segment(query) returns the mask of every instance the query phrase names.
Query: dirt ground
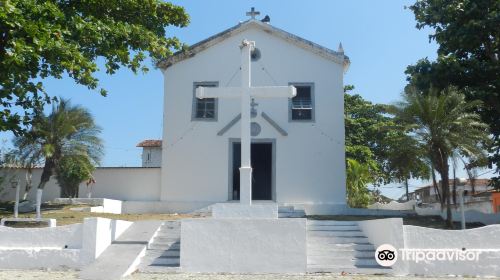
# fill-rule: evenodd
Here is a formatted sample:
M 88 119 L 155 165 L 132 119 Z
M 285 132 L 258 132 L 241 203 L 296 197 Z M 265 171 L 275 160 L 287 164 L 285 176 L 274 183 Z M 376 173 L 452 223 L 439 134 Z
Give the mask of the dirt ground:
M 58 226 L 78 223 L 82 223 L 84 218 L 89 217 L 100 217 L 119 220 L 135 221 L 142 220 L 171 220 L 194 217 L 196 215 L 178 214 L 119 214 L 99 213 L 81 212 L 69 210 L 71 208 L 84 207 L 77 205 L 68 205 L 46 204 L 42 204 L 42 217 L 47 218 L 56 218 Z M 0 218 L 9 217 L 13 217 L 11 205 L 0 205 Z M 19 217 L 26 218 L 34 218 L 36 213 L 26 213 L 24 214 L 19 214 Z
M 42 204 L 42 216 L 45 218 L 55 218 L 57 221 L 57 225 L 65 225 L 77 223 L 81 223 L 85 217 L 101 217 L 105 218 L 131 221 L 146 220 L 173 220 L 177 219 L 198 217 L 200 215 L 182 214 L 119 214 L 97 213 L 70 211 L 69 208 L 75 208 L 85 206 L 73 205 L 47 204 Z M 445 224 L 440 216 L 426 216 L 410 215 L 403 218 L 404 225 L 412 225 L 440 229 L 445 229 Z M 326 215 L 324 216 L 308 216 L 309 219 L 328 220 L 336 220 L 351 221 L 390 218 L 383 216 L 354 216 L 338 215 L 332 216 Z M 13 202 L 0 202 L 0 218 L 8 217 L 12 217 Z M 483 224 L 477 223 L 467 223 L 467 228 L 474 228 L 484 226 Z M 35 217 L 35 213 L 27 213 L 18 215 L 21 217 L 31 218 Z M 456 223 L 454 229 L 460 229 L 460 223 Z M 19 225 L 25 227 L 30 227 L 30 225 Z
M 270 274 L 264 275 L 260 274 L 254 275 L 217 274 L 189 274 L 185 273 L 165 274 L 154 274 L 136 273 L 124 279 L 133 280 L 158 280 L 162 279 L 177 280 L 237 280 L 328 280 L 332 279 L 355 280 L 401 280 L 405 279 L 420 280 L 439 280 L 456 279 L 461 277 L 441 277 L 437 278 L 425 277 L 397 277 L 373 275 L 347 275 L 343 276 L 336 274 L 309 274 L 301 275 L 279 274 Z M 78 279 L 78 271 L 51 271 L 29 270 L 25 271 L 15 270 L 5 270 L 0 272 L 0 280 L 15 279 L 30 280 L 49 279 L 53 280 L 72 279 Z M 500 278 L 483 278 L 486 279 L 500 279 Z

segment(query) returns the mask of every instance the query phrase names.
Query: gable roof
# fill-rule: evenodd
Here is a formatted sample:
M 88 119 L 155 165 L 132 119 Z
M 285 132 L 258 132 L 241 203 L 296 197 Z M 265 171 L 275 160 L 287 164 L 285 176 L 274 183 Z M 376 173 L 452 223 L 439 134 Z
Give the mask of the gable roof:
M 344 73 L 348 69 L 350 62 L 349 57 L 345 55 L 341 46 L 337 52 L 290 33 L 266 23 L 262 23 L 261 21 L 250 19 L 226 30 L 214 35 L 191 46 L 187 50 L 178 52 L 166 59 L 160 61 L 156 64 L 160 68 L 165 69 L 179 62 L 192 57 L 198 53 L 232 36 L 254 27 L 262 30 L 308 51 L 312 52 L 322 57 L 340 64 L 343 65 Z

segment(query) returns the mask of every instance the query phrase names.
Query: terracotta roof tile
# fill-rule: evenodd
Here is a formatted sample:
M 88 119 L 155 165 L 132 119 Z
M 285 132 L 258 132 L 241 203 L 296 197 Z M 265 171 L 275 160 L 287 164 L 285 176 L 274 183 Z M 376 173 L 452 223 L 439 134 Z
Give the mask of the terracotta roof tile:
M 145 140 L 139 143 L 138 143 L 136 147 L 161 147 L 162 145 L 162 140 L 158 140 L 148 139 L 149 140 Z

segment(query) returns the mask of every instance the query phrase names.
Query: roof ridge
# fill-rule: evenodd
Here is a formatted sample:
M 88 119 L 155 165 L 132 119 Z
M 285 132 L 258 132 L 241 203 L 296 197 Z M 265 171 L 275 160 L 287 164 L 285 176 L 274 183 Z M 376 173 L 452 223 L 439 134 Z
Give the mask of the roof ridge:
M 192 45 L 188 49 L 176 52 L 171 56 L 158 62 L 157 67 L 165 69 L 179 62 L 192 57 L 196 55 L 197 53 L 209 48 L 214 45 L 225 40 L 233 35 L 240 33 L 246 30 L 250 27 L 255 26 L 265 30 L 274 35 L 282 39 L 321 56 L 343 65 L 345 72 L 351 63 L 349 57 L 344 54 L 343 50 L 338 52 L 320 45 L 267 23 L 263 23 L 258 20 L 249 20 L 241 22 L 236 25 L 221 32 L 215 34 L 207 38 Z

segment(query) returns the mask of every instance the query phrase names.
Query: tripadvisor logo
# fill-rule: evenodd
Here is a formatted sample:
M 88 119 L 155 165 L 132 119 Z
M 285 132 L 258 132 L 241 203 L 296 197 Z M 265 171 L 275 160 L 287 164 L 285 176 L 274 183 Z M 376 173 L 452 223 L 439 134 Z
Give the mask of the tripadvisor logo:
M 399 249 L 400 255 L 402 261 L 411 261 L 416 263 L 423 262 L 443 261 L 452 262 L 462 261 L 475 262 L 479 262 L 479 256 L 482 252 L 488 250 L 480 249 L 472 249 L 466 250 L 465 248 L 459 249 L 422 249 Z M 389 244 L 384 244 L 379 246 L 375 252 L 375 258 L 378 264 L 384 267 L 389 267 L 395 264 L 398 258 L 398 250 L 393 246 Z
M 397 251 L 392 245 L 388 244 L 384 244 L 379 246 L 375 252 L 375 258 L 377 262 L 380 266 L 387 267 L 389 267 L 395 264 L 397 260 L 398 256 Z

